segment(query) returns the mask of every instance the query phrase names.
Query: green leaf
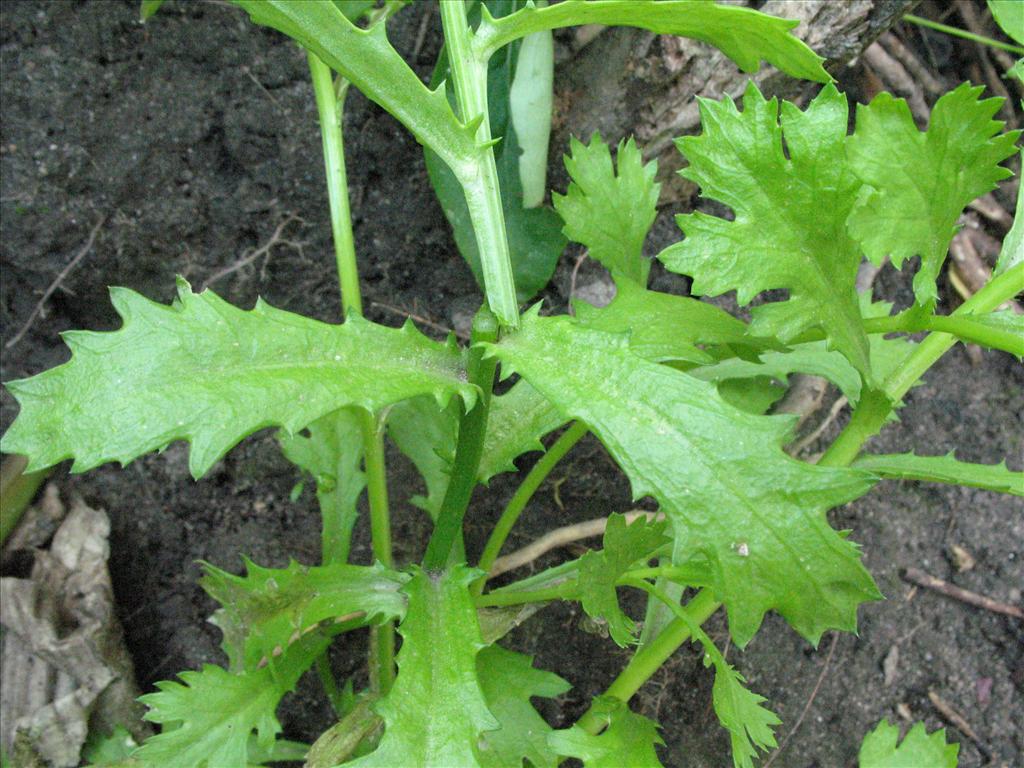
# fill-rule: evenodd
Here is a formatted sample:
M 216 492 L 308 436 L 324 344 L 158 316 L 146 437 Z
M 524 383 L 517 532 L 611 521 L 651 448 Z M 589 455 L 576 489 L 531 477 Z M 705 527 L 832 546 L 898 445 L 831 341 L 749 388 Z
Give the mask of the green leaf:
M 776 746 L 773 727 L 781 722 L 775 714 L 761 706 L 765 698 L 744 688 L 745 679 L 726 660 L 723 654 L 695 620 L 680 606 L 677 599 L 644 581 L 633 580 L 626 583 L 642 589 L 671 609 L 672 613 L 688 625 L 692 638 L 705 648 L 705 665 L 714 665 L 716 670 L 713 691 L 713 704 L 720 722 L 730 733 L 732 757 L 735 768 L 753 768 L 753 760 L 759 748 L 765 750 Z
M 449 483 L 458 432 L 459 411 L 453 402 L 441 409 L 433 398 L 419 397 L 399 403 L 390 410 L 387 419 L 388 433 L 401 451 L 413 462 L 426 484 L 427 494 L 414 496 L 411 503 L 427 512 L 435 521 Z
M 612 333 L 629 333 L 630 348 L 642 357 L 656 362 L 681 361 L 703 364 L 712 362 L 719 358 L 718 350 L 706 348 L 726 347 L 730 356 L 733 348 L 754 359 L 760 349 L 782 346 L 767 339 L 758 339 L 748 335 L 746 324 L 715 305 L 692 298 L 647 290 L 631 280 L 619 278 L 616 282 L 616 297 L 606 307 L 598 308 L 578 299 L 573 304 L 577 321 L 588 327 Z
M 1024 46 L 1024 6 L 1017 0 L 988 0 L 988 6 L 996 22 L 1009 38 Z
M 632 138 L 618 144 L 614 168 L 608 145 L 595 133 L 587 146 L 573 137 L 571 141 L 571 155 L 563 159 L 571 180 L 565 196 L 553 193 L 553 204 L 565 223 L 564 232 L 569 239 L 587 246 L 590 255 L 614 273 L 620 274 L 636 282 L 641 287 L 646 286 L 650 264 L 642 254 L 645 237 L 656 219 L 660 185 L 654 181 L 658 165 L 654 160 L 644 165 L 640 152 Z
M 450 107 L 443 87 L 429 90 L 388 41 L 384 24 L 377 24 L 365 31 L 356 26 L 332 3 L 312 2 L 305 0 L 233 0 L 248 12 L 253 22 L 279 30 L 313 53 L 354 85 L 368 98 L 382 107 L 406 127 L 420 142 L 434 151 L 454 170 L 460 168 L 477 154 L 475 127 L 461 124 Z
M 392 691 L 375 707 L 387 725 L 377 750 L 346 765 L 361 768 L 372 766 L 387 768 L 408 764 L 412 755 L 417 766 L 442 768 L 480 766 L 479 745 L 483 734 L 501 726 L 488 708 L 477 672 L 477 653 L 484 648 L 468 586 L 481 573 L 464 566 L 456 566 L 442 574 L 414 569 L 412 579 L 404 586 L 409 608 L 399 630 L 403 640 L 397 659 L 399 671 Z
M 945 729 L 928 734 L 923 723 L 918 723 L 913 726 L 901 743 L 897 744 L 900 731 L 899 727 L 891 724 L 886 720 L 882 720 L 875 729 L 865 736 L 858 757 L 858 768 L 957 768 L 959 744 L 946 744 Z
M 358 516 L 357 501 L 366 485 L 366 477 L 360 469 L 363 455 L 362 434 L 357 413 L 351 409 L 340 409 L 315 420 L 300 433 L 279 432 L 278 437 L 285 458 L 315 478 L 322 521 L 322 548 L 325 563 L 347 562 L 352 529 Z
M 555 731 L 548 736 L 548 742 L 551 749 L 562 755 L 581 759 L 585 768 L 662 768 L 654 746 L 665 744 L 658 733 L 658 723 L 630 711 L 625 703 L 610 697 L 600 697 L 594 700 L 592 709 L 607 726 L 599 735 L 592 735 L 578 726 L 565 730 Z
M 547 735 L 553 731 L 531 704 L 531 697 L 555 698 L 569 690 L 572 686 L 556 674 L 533 667 L 532 657 L 492 645 L 482 650 L 477 657 L 478 676 L 488 707 L 500 724 L 500 729 L 483 733 L 482 753 L 494 755 L 494 765 L 521 766 L 525 758 L 533 768 L 556 768 L 559 763 L 557 754 L 548 746 Z
M 999 164 L 1014 152 L 1019 130 L 1001 134 L 1004 123 L 991 119 L 1004 102 L 999 98 L 978 100 L 983 88 L 963 84 L 940 98 L 933 109 L 927 131 L 919 133 L 906 102 L 882 92 L 868 106 L 858 105 L 856 130 L 847 143 L 849 161 L 855 173 L 872 189 L 865 190 L 849 221 L 849 232 L 860 242 L 867 256 L 877 264 L 888 254 L 896 268 L 913 255 L 921 255 L 921 266 L 912 282 L 918 304 L 927 305 L 937 297 L 935 282 L 956 229 L 956 222 L 966 204 L 995 188 L 997 182 L 1013 174 Z
M 488 415 L 488 424 L 478 474 L 479 481 L 486 484 L 493 475 L 516 470 L 513 460 L 525 452 L 545 450 L 540 438 L 561 426 L 567 421 L 547 399 L 525 381 L 518 381 L 507 393 L 492 398 Z
M 793 372 L 820 376 L 835 384 L 854 406 L 859 402 L 862 388 L 861 376 L 844 356 L 829 349 L 824 341 L 796 344 L 786 351 L 770 351 L 762 353 L 759 361 L 730 359 L 688 371 L 692 375 L 704 381 L 724 382 L 741 378 L 768 377 L 785 383 Z M 915 345 L 905 337 L 885 338 L 884 334 L 873 334 L 868 337 L 873 378 L 877 381 L 883 381 L 898 368 L 913 350 Z M 888 317 L 892 306 L 889 302 L 871 302 L 869 292 L 860 295 L 861 312 L 864 318 Z
M 248 433 L 276 424 L 292 432 L 341 407 L 358 406 L 374 411 L 416 395 L 429 394 L 442 402 L 459 393 L 469 405 L 475 402 L 475 388 L 466 382 L 461 352 L 425 338 L 409 323 L 402 330 L 386 328 L 354 316 L 343 325 L 330 325 L 272 308 L 260 300 L 250 312 L 233 307 L 208 290 L 196 295 L 184 280 L 179 280 L 178 300 L 170 306 L 155 303 L 126 288 L 111 288 L 112 302 L 125 323 L 119 331 L 101 333 L 74 331 L 62 335 L 73 354 L 69 362 L 31 378 L 7 384 L 23 409 L 1 442 L 3 451 L 30 456 L 29 472 L 74 456 L 73 472 L 81 472 L 108 461 L 128 462 L 146 452 L 163 448 L 178 439 L 192 442 L 189 469 L 197 479 Z
M 258 743 L 263 749 L 270 749 L 281 727 L 275 715 L 276 706 L 284 694 L 293 689 L 300 676 L 328 646 L 330 639 L 311 634 L 291 646 L 288 651 L 272 663 L 260 669 L 234 674 L 214 665 L 205 665 L 201 671 L 187 671 L 179 675 L 182 683 L 166 681 L 157 683 L 158 692 L 144 695 L 139 699 L 150 708 L 144 719 L 164 726 L 164 731 L 148 739 L 132 756 L 146 766 L 157 768 L 216 768 L 247 765 L 247 741 L 255 729 Z
M 587 2 L 583 0 L 569 0 L 543 8 L 529 7 L 498 20 L 489 19 L 486 12 L 473 45 L 483 58 L 512 41 L 535 32 L 569 26 L 592 24 L 618 25 L 644 28 L 656 33 L 677 35 L 697 39 L 718 47 L 745 72 L 756 72 L 762 59 L 792 76 L 821 82 L 829 82 L 831 78 L 821 65 L 822 59 L 790 32 L 800 22 L 772 17 L 749 9 L 693 0 L 599 0 Z
M 521 149 L 510 112 L 510 92 L 515 71 L 518 51 L 511 49 L 492 59 L 488 69 L 488 110 L 492 135 L 502 138 L 494 151 L 513 273 L 519 301 L 527 301 L 547 285 L 566 244 L 560 217 L 551 208 L 543 206 L 525 208 L 520 171 Z M 480 286 L 484 283 L 478 243 L 463 187 L 451 169 L 431 149 L 425 148 L 425 162 L 432 185 L 452 230 L 459 252 L 467 262 Z M 446 54 L 442 53 L 430 84 L 438 84 L 450 77 Z
M 236 576 L 205 563 L 201 585 L 221 606 L 210 620 L 223 631 L 225 648 L 234 670 L 252 670 L 264 659 L 271 658 L 276 650 L 287 648 L 321 621 L 343 617 L 358 618 L 362 623 L 369 624 L 400 617 L 405 613 L 405 600 L 399 591 L 409 576 L 388 569 L 378 563 L 372 566 L 360 566 L 341 563 L 311 567 L 292 561 L 283 569 L 264 568 L 246 560 L 246 576 Z
M 967 324 L 978 325 L 1001 332 L 998 337 L 984 333 L 975 334 L 971 340 L 989 347 L 1003 350 L 1012 354 L 1020 361 L 1024 356 L 1024 315 L 1017 314 L 1012 308 L 1000 311 L 978 314 L 963 314 L 957 321 Z
M 1015 213 L 1012 227 L 1005 237 L 993 274 L 995 278 L 1019 263 L 1024 262 L 1024 185 L 1019 185 Z M 1024 83 L 1024 58 L 1017 63 L 1021 70 L 1020 78 Z M 1024 164 L 1024 151 L 1020 153 L 1022 164 Z
M 674 562 L 702 573 L 700 579 L 728 609 L 732 636 L 741 647 L 754 635 L 766 611 L 775 608 L 803 635 L 815 643 L 826 628 L 854 628 L 857 604 L 880 596 L 861 562 L 858 549 L 829 527 L 823 510 L 860 496 L 874 484 L 869 475 L 855 470 L 818 467 L 792 460 L 780 448 L 790 432 L 791 419 L 749 415 L 727 404 L 712 385 L 635 355 L 624 337 L 584 328 L 565 317 L 540 318 L 537 307 L 524 316 L 521 330 L 489 348 L 502 362 L 505 374 L 515 370 L 564 414 L 587 423 L 630 478 L 634 497 L 653 496 L 671 522 L 675 537 Z
M 636 624 L 620 609 L 615 585 L 623 574 L 639 560 L 649 558 L 654 551 L 671 540 L 665 535 L 665 522 L 639 517 L 630 525 L 620 513 L 609 517 L 603 540 L 603 549 L 587 551 L 579 560 L 578 590 L 582 606 L 589 616 L 607 624 L 612 638 L 621 648 L 635 641 Z
M 678 138 L 677 145 L 691 165 L 679 173 L 701 186 L 703 195 L 726 204 L 736 213 L 734 222 L 699 212 L 676 217 L 686 239 L 664 250 L 659 257 L 670 270 L 693 276 L 693 292 L 714 295 L 736 289 L 739 302 L 746 305 L 760 291 L 783 288 L 790 290 L 790 300 L 756 307 L 750 333 L 789 340 L 810 326 L 822 327 L 831 343 L 866 377 L 870 372 L 868 342 L 862 326 L 855 286 L 860 250 L 845 228 L 861 184 L 844 160 L 848 113 L 846 97 L 829 84 L 802 112 L 794 104 L 783 103 L 780 124 L 776 98 L 766 101 L 753 83 L 748 84 L 741 113 L 730 97 L 721 101 L 699 100 L 704 130 L 700 136 Z
M 773 727 L 781 722 L 775 714 L 761 705 L 767 699 L 745 688 L 745 678 L 723 659 L 714 661 L 716 668 L 715 680 L 713 688 L 713 705 L 720 722 L 729 731 L 734 767 L 739 768 L 754 768 L 753 758 L 758 757 L 758 749 L 766 750 L 776 746 Z
M 863 455 L 854 462 L 854 466 L 884 478 L 916 480 L 974 487 L 1024 497 L 1024 472 L 1009 470 L 1004 462 L 994 465 L 959 462 L 951 452 L 943 456 L 918 456 L 913 454 L 873 455 Z
M 1007 71 L 1007 77 L 1013 77 L 1024 83 L 1024 57 L 1016 61 Z
M 140 21 L 145 22 L 150 18 L 156 14 L 164 2 L 164 0 L 141 0 L 139 12 L 140 14 Z

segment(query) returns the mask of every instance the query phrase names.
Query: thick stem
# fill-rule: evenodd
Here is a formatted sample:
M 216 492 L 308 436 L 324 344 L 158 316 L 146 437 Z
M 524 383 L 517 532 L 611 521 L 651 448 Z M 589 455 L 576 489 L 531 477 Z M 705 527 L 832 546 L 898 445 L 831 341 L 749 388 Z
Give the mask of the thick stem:
M 320 122 L 333 237 L 338 272 L 341 285 L 341 298 L 344 317 L 363 314 L 348 197 L 339 93 L 335 88 L 331 69 L 312 53 L 308 57 Z M 382 428 L 374 414 L 360 410 L 359 417 L 362 434 L 374 557 L 388 567 L 392 565 L 390 525 Z M 394 624 L 390 622 L 371 630 L 371 686 L 377 693 L 387 693 L 395 677 L 394 658 Z
M 689 621 L 677 618 L 670 622 L 655 639 L 633 656 L 629 663 L 609 687 L 604 695 L 616 698 L 626 703 L 639 689 L 691 635 L 691 624 L 702 625 L 722 604 L 714 599 L 711 592 L 705 589 L 700 591 L 683 609 L 686 613 Z M 577 725 L 595 736 L 605 724 L 591 709 L 580 718 Z
M 880 391 L 865 392 L 848 425 L 817 463 L 823 466 L 846 466 L 854 461 L 866 441 L 881 429 L 893 407 L 939 358 L 955 344 L 957 338 L 949 333 L 933 332 L 915 348 L 914 352 L 887 379 Z M 992 280 L 948 317 L 953 318 L 993 311 L 1005 302 L 1024 290 L 1024 264 L 1019 264 Z
M 477 149 L 476 156 L 453 169 L 463 188 L 476 237 L 488 304 L 502 326 L 512 328 L 518 327 L 518 307 L 490 129 L 487 100 L 487 59 L 477 59 L 472 46 L 472 34 L 466 18 L 466 4 L 460 0 L 445 0 L 440 6 L 445 42 L 459 112 L 464 123 L 478 122 L 476 137 Z
M 568 452 L 590 429 L 582 422 L 575 422 L 558 439 L 538 461 L 524 479 L 508 503 L 497 523 L 491 533 L 477 567 L 486 574 L 473 585 L 474 594 L 480 595 L 486 583 L 487 574 L 499 555 L 502 547 L 520 515 L 540 485 L 558 463 Z
M 435 569 L 444 567 L 451 553 L 461 542 L 462 524 L 476 481 L 486 433 L 489 409 L 496 367 L 496 358 L 484 358 L 485 351 L 480 344 L 496 342 L 498 334 L 498 321 L 485 305 L 474 317 L 468 370 L 470 383 L 475 384 L 479 391 L 478 399 L 471 410 L 464 411 L 460 420 L 458 440 L 451 476 L 423 562 L 424 568 Z

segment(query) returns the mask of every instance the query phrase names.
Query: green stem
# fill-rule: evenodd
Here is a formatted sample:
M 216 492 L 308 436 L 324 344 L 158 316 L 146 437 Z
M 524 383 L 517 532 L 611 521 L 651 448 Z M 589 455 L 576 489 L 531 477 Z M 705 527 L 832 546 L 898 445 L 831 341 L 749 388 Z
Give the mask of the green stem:
M 902 17 L 905 21 L 951 35 L 1014 53 L 1018 55 L 1024 55 L 1024 48 L 972 33 L 966 30 L 950 26 L 911 14 L 907 14 Z
M 342 98 L 346 90 L 344 86 L 336 91 L 331 69 L 312 53 L 308 57 L 321 130 L 332 230 L 344 318 L 363 313 L 349 206 L 341 116 Z M 359 415 L 363 444 L 368 494 L 373 556 L 388 568 L 393 565 L 382 426 L 374 414 L 360 410 Z M 394 658 L 394 622 L 389 622 L 371 630 L 371 687 L 378 693 L 387 693 L 395 677 Z
M 0 544 L 4 543 L 16 527 L 25 509 L 29 504 L 41 484 L 52 473 L 53 467 L 30 473 L 23 472 L 29 461 L 22 455 L 6 455 L 0 464 Z
M 662 577 L 666 578 L 671 581 L 692 582 L 693 574 L 693 570 L 671 566 L 659 566 L 655 567 L 638 568 L 628 571 L 621 576 L 617 583 L 621 585 L 625 585 L 629 582 L 644 579 L 654 579 Z
M 457 446 L 451 476 L 423 562 L 425 569 L 436 569 L 444 567 L 454 549 L 460 546 L 463 521 L 474 489 L 486 434 L 489 409 L 496 367 L 496 358 L 485 358 L 485 351 L 481 344 L 496 342 L 498 334 L 498 322 L 489 309 L 484 305 L 474 318 L 468 367 L 469 381 L 479 389 L 478 399 L 472 409 L 464 411 L 460 420 Z
M 847 466 L 855 460 L 865 442 L 881 429 L 893 407 L 939 358 L 955 344 L 957 338 L 949 333 L 936 331 L 926 337 L 889 377 L 879 391 L 866 390 L 847 426 L 817 463 L 823 466 Z M 1018 264 L 989 282 L 949 317 L 954 318 L 993 311 L 1005 302 L 1024 290 L 1024 264 Z
M 340 281 L 343 316 L 348 317 L 351 312 L 362 316 L 362 306 L 349 203 L 342 126 L 342 112 L 347 84 L 336 90 L 332 72 L 314 53 L 308 52 L 308 58 L 320 124 L 328 192 L 331 224 L 337 268 Z
M 520 515 L 540 485 L 558 463 L 568 452 L 589 430 L 585 423 L 577 421 L 569 427 L 537 462 L 524 479 L 510 500 L 492 531 L 477 566 L 485 575 L 473 585 L 474 594 L 480 595 L 486 583 L 487 574 L 500 553 L 502 547 Z
M 495 592 L 475 598 L 475 605 L 480 608 L 488 607 L 518 605 L 527 603 L 546 602 L 557 600 L 573 600 L 577 590 L 577 581 L 573 579 L 552 587 L 531 591 Z
M 656 638 L 634 655 L 626 667 L 603 694 L 627 702 L 639 689 L 691 635 L 691 626 L 703 624 L 721 605 L 708 590 L 703 589 L 682 609 L 686 614 L 687 620 L 677 618 L 668 624 Z M 595 736 L 604 725 L 600 717 L 596 716 L 592 708 L 579 719 L 577 725 Z
M 1005 350 L 1017 356 L 1024 355 L 1024 341 L 1019 334 L 999 328 L 995 328 L 977 321 L 977 317 L 950 315 L 927 315 L 921 316 L 912 309 L 894 316 L 864 319 L 863 326 L 867 334 L 906 333 L 930 332 L 937 331 L 948 333 L 966 342 L 972 342 L 991 348 Z M 789 343 L 797 344 L 822 340 L 826 338 L 823 330 L 816 328 L 800 334 Z
M 344 717 L 344 709 L 343 698 L 331 668 L 328 654 L 326 650 L 316 659 L 315 669 L 322 686 L 335 714 L 339 718 Z
M 471 160 L 452 167 L 463 188 L 476 238 L 488 304 L 503 327 L 516 328 L 519 322 L 518 306 L 489 122 L 487 99 L 487 59 L 477 59 L 473 49 L 472 36 L 466 17 L 465 2 L 448 1 L 440 3 L 441 17 L 456 99 L 463 122 L 469 124 L 479 121 L 476 134 L 477 152 Z

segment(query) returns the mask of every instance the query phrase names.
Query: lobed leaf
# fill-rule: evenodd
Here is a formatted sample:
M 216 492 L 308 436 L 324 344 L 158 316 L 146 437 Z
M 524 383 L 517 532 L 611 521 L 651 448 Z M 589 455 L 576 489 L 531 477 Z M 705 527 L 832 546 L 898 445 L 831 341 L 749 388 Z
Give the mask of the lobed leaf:
M 854 466 L 884 478 L 903 479 L 943 483 L 972 487 L 1024 497 L 1024 472 L 1009 470 L 1004 462 L 994 465 L 960 462 L 952 452 L 943 456 L 919 456 L 912 454 L 874 455 L 863 455 L 854 462 Z
M 916 723 L 907 734 L 905 738 L 898 744 L 900 728 L 883 719 L 875 729 L 866 735 L 858 755 L 858 768 L 919 768 L 924 765 L 930 768 L 957 768 L 959 744 L 947 744 L 945 740 L 945 728 L 928 734 L 923 723 Z
M 741 647 L 754 635 L 767 609 L 777 609 L 797 631 L 815 643 L 826 628 L 854 629 L 857 604 L 880 597 L 870 576 L 862 566 L 858 548 L 828 526 L 823 510 L 862 495 L 874 484 L 870 476 L 857 470 L 818 467 L 792 460 L 779 447 L 789 434 L 789 418 L 755 416 L 738 410 L 723 400 L 713 385 L 644 359 L 629 350 L 626 337 L 583 328 L 566 317 L 540 318 L 536 309 L 524 316 L 521 330 L 489 348 L 508 372 L 515 371 L 559 408 L 563 416 L 586 422 L 630 478 L 634 497 L 653 495 L 672 524 L 676 565 L 693 567 L 696 582 L 709 587 L 727 608 L 733 637 Z
M 150 708 L 143 719 L 163 725 L 163 732 L 149 738 L 131 756 L 143 766 L 185 768 L 216 768 L 248 765 L 247 744 L 251 733 L 256 732 L 258 746 L 265 750 L 271 748 L 281 727 L 275 715 L 276 706 L 284 694 L 293 689 L 300 676 L 328 646 L 330 639 L 313 634 L 295 644 L 273 664 L 240 674 L 233 674 L 219 667 L 207 665 L 200 671 L 188 671 L 180 674 L 181 683 L 166 681 L 157 683 L 158 692 L 144 695 L 139 699 Z
M 314 477 L 322 520 L 322 548 L 325 563 L 347 562 L 352 529 L 358 516 L 357 501 L 366 485 L 366 477 L 360 468 L 363 456 L 362 434 L 358 415 L 351 409 L 339 409 L 312 422 L 303 431 L 294 433 L 280 432 L 277 437 L 284 456 L 291 462 Z
M 531 697 L 555 698 L 569 690 L 571 685 L 554 673 L 534 668 L 531 657 L 493 645 L 482 650 L 477 657 L 478 676 L 488 707 L 500 724 L 501 728 L 483 733 L 481 751 L 484 755 L 493 755 L 494 765 L 511 766 L 522 766 L 525 758 L 533 768 L 558 768 L 558 754 L 548 746 L 547 735 L 554 732 L 532 705 Z
M 571 155 L 563 158 L 571 180 L 565 195 L 552 194 L 554 207 L 565 223 L 563 231 L 568 238 L 587 247 L 591 256 L 615 274 L 620 274 L 642 287 L 646 286 L 650 265 L 642 253 L 645 238 L 656 217 L 660 185 L 654 181 L 658 165 L 654 160 L 644 165 L 640 152 L 632 138 L 619 143 L 614 167 L 609 149 L 599 134 L 595 134 L 586 146 L 574 137 L 571 141 Z
M 870 189 L 865 190 L 849 221 L 849 233 L 860 242 L 866 255 L 877 264 L 888 255 L 895 266 L 918 254 L 922 263 L 912 282 L 918 304 L 927 305 L 937 298 L 935 282 L 964 207 L 977 197 L 994 189 L 998 181 L 1013 174 L 1000 164 L 1014 152 L 1020 130 L 999 134 L 1005 123 L 992 119 L 1004 100 L 997 98 L 978 100 L 983 88 L 965 83 L 938 99 L 931 113 L 928 130 L 919 132 L 906 102 L 882 92 L 868 105 L 858 105 L 856 128 L 846 147 L 851 168 Z
M 409 325 L 395 330 L 355 317 L 342 325 L 330 325 L 273 308 L 259 300 L 251 312 L 235 308 L 208 290 L 196 295 L 184 280 L 179 280 L 177 300 L 170 307 L 155 303 L 126 288 L 111 288 L 112 302 L 125 323 L 117 332 L 67 332 L 63 337 L 73 353 L 70 362 L 28 379 L 11 382 L 7 385 L 23 409 L 0 443 L 3 451 L 29 455 L 29 472 L 74 456 L 73 471 L 80 472 L 110 461 L 126 462 L 181 439 L 191 442 L 190 469 L 197 479 L 248 433 L 277 424 L 292 432 L 341 407 L 358 406 L 371 411 L 425 393 L 444 403 L 456 393 L 472 406 L 476 389 L 466 381 L 461 352 L 431 341 Z
M 582 761 L 584 768 L 662 768 L 654 746 L 665 744 L 658 733 L 659 726 L 654 721 L 632 712 L 625 703 L 610 697 L 598 697 L 593 704 L 593 709 L 608 726 L 598 735 L 594 735 L 577 726 L 564 730 L 555 731 L 548 736 L 548 743 L 551 749 L 561 755 L 578 758 Z
M 636 624 L 620 609 L 615 585 L 625 572 L 639 560 L 649 558 L 654 551 L 671 540 L 665 534 L 666 522 L 651 520 L 641 515 L 629 525 L 621 514 L 613 514 L 608 520 L 603 539 L 603 549 L 587 551 L 579 560 L 578 593 L 583 608 L 589 616 L 607 624 L 612 638 L 621 648 L 635 641 Z
M 713 706 L 722 725 L 729 731 L 734 768 L 754 768 L 753 759 L 758 756 L 758 749 L 766 750 L 776 746 L 773 728 L 782 722 L 774 713 L 762 706 L 766 699 L 746 688 L 744 677 L 722 658 L 714 660 L 716 672 L 713 688 Z
M 567 419 L 561 416 L 551 402 L 525 381 L 519 381 L 505 394 L 492 397 L 488 418 L 488 424 L 478 474 L 479 481 L 485 483 L 494 475 L 516 470 L 513 460 L 525 452 L 545 450 L 540 438 L 566 423 Z
M 763 59 L 791 76 L 827 83 L 832 79 L 821 65 L 824 60 L 790 32 L 800 22 L 770 16 L 745 8 L 718 4 L 704 0 L 568 0 L 542 8 L 530 6 L 500 19 L 491 19 L 486 12 L 473 44 L 482 61 L 509 42 L 535 32 L 569 26 L 596 24 L 638 27 L 660 34 L 671 34 L 701 40 L 718 48 L 745 72 L 755 72 Z
M 414 569 L 412 578 L 403 589 L 409 601 L 406 617 L 399 627 L 403 642 L 397 658 L 399 672 L 391 692 L 374 708 L 385 719 L 386 729 L 377 749 L 366 756 L 346 764 L 356 768 L 375 766 L 386 768 L 413 763 L 424 768 L 481 765 L 480 743 L 486 732 L 495 730 L 501 726 L 489 709 L 478 675 L 477 654 L 483 647 L 475 610 L 469 592 L 469 584 L 481 574 L 465 566 L 456 566 L 442 574 Z
M 409 576 L 391 570 L 378 563 L 372 566 L 362 566 L 339 563 L 310 567 L 291 561 L 286 568 L 265 568 L 245 559 L 247 574 L 239 577 L 205 563 L 201 587 L 222 606 L 210 619 L 224 634 L 224 646 L 234 670 L 251 670 L 280 650 L 285 649 L 322 621 L 357 615 L 362 623 L 371 624 L 404 616 L 406 606 L 401 590 Z
M 854 208 L 861 183 L 844 160 L 848 112 L 846 98 L 830 84 L 802 111 L 788 102 L 782 105 L 781 123 L 777 100 L 766 100 L 752 82 L 744 93 L 742 113 L 730 97 L 718 102 L 700 99 L 703 134 L 677 139 L 677 146 L 690 163 L 680 174 L 700 185 L 703 195 L 727 204 L 736 215 L 733 221 L 699 212 L 676 217 L 686 239 L 664 250 L 658 257 L 670 270 L 692 275 L 694 293 L 717 295 L 736 288 L 739 302 L 746 305 L 760 291 L 783 288 L 790 290 L 790 300 L 756 307 L 750 332 L 789 340 L 810 326 L 822 327 L 832 345 L 865 377 L 870 377 L 869 346 L 861 321 L 855 285 L 861 250 L 846 229 L 847 218 Z
M 382 107 L 406 127 L 420 143 L 431 148 L 454 170 L 460 169 L 477 151 L 474 126 L 465 126 L 456 117 L 449 104 L 443 87 L 429 90 L 388 41 L 384 24 L 377 24 L 366 30 L 359 28 L 333 3 L 302 0 L 233 0 L 246 11 L 254 23 L 275 28 L 317 55 L 325 63 L 352 83 L 368 98 Z

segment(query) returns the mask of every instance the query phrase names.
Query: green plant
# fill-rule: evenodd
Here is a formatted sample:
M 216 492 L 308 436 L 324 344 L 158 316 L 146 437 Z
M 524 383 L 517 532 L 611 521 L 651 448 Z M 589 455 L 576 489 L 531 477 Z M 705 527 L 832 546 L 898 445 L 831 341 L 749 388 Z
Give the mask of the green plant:
M 524 36 L 578 23 L 628 24 L 711 42 L 750 72 L 764 59 L 790 74 L 828 84 L 820 59 L 789 32 L 795 23 L 697 0 L 565 2 L 494 16 L 484 3 L 474 30 L 463 2 L 443 2 L 441 8 L 454 109 L 444 88 L 426 88 L 387 41 L 384 21 L 401 3 L 236 0 L 256 22 L 279 29 L 307 48 L 321 126 L 344 323 L 328 325 L 261 304 L 246 312 L 179 280 L 177 301 L 166 307 L 120 287 L 110 295 L 125 324 L 115 333 L 66 333 L 71 362 L 8 386 L 23 407 L 2 448 L 28 456 L 30 472 L 72 458 L 77 472 L 188 440 L 192 474 L 199 479 L 238 441 L 263 426 L 279 426 L 283 454 L 315 478 L 323 517 L 322 564 L 270 569 L 248 562 L 243 576 L 207 565 L 203 585 L 221 606 L 212 619 L 222 631 L 230 668 L 207 666 L 142 697 L 161 730 L 126 759 L 153 766 L 238 766 L 295 757 L 295 744 L 278 740 L 277 703 L 307 670 L 316 669 L 339 720 L 307 754 L 308 765 L 554 765 L 569 755 L 589 766 L 657 765 L 658 726 L 627 707 L 632 694 L 688 639 L 701 645 L 715 673 L 713 707 L 731 739 L 734 764 L 749 767 L 760 750 L 773 746 L 778 719 L 711 642 L 701 625 L 724 606 L 733 640 L 743 647 L 773 609 L 813 644 L 830 628 L 854 630 L 858 605 L 881 597 L 854 544 L 827 524 L 826 510 L 867 493 L 882 476 L 962 483 L 1024 496 L 1023 473 L 941 457 L 864 455 L 863 444 L 882 428 L 910 387 L 960 338 L 1024 356 L 1021 320 L 998 307 L 1024 288 L 1020 225 L 1008 237 L 994 279 L 952 315 L 936 315 L 936 280 L 963 207 L 1011 173 L 1002 167 L 1019 137 L 991 119 L 1000 102 L 965 84 L 938 101 L 928 131 L 919 132 L 904 102 L 884 94 L 859 109 L 854 134 L 847 135 L 848 101 L 829 83 L 804 110 L 747 88 L 741 111 L 732 100 L 703 101 L 704 133 L 678 141 L 691 181 L 735 213 L 734 221 L 699 213 L 678 217 L 685 239 L 658 255 L 668 269 L 694 277 L 694 292 L 714 295 L 735 289 L 744 305 L 764 290 L 787 289 L 789 298 L 755 307 L 749 324 L 708 303 L 649 290 L 642 247 L 659 199 L 654 167 L 629 140 L 612 152 L 599 136 L 571 147 L 569 190 L 553 199 L 566 234 L 611 271 L 619 293 L 605 309 L 578 303 L 574 316 L 543 316 L 539 304 L 520 315 L 516 254 L 511 253 L 487 79 L 489 59 Z M 467 347 L 431 341 L 411 327 L 390 329 L 363 319 L 348 205 L 339 109 L 352 85 L 402 122 L 449 173 L 462 197 L 486 297 Z M 588 432 L 596 434 L 628 477 L 635 497 L 653 496 L 665 519 L 610 517 L 600 550 L 500 588 L 488 589 L 488 574 L 529 498 L 558 461 Z M 566 682 L 496 643 L 525 611 L 554 600 L 574 600 L 622 646 L 637 646 L 630 663 L 574 727 L 553 731 L 534 710 L 529 698 L 564 693 Z M 815 465 L 785 454 L 793 422 L 768 412 L 787 374 L 810 371 L 830 377 L 855 406 L 850 422 Z M 425 476 L 426 494 L 416 500 L 436 523 L 420 565 L 393 562 L 383 445 L 389 436 Z M 468 563 L 462 533 L 473 490 L 567 424 L 512 497 L 473 568 Z M 855 291 L 861 257 L 900 264 L 919 255 L 914 307 L 898 314 Z M 370 628 L 370 685 L 359 693 L 337 685 L 324 655 L 335 635 Z M 362 488 L 367 488 L 375 563 L 349 563 L 349 540 Z M 620 607 L 618 589 L 635 588 L 650 597 L 643 630 Z M 494 393 L 496 377 L 519 379 L 503 394 Z M 929 333 L 920 343 L 889 334 Z M 396 659 L 395 622 L 403 642 Z

